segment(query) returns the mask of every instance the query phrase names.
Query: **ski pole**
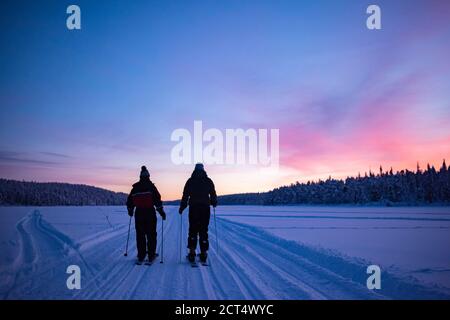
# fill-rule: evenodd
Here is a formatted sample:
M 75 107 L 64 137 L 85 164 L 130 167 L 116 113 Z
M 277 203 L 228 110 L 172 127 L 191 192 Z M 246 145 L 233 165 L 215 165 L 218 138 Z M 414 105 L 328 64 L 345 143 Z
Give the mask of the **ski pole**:
M 132 217 L 131 215 L 130 217 L 128 231 L 128 233 L 126 245 L 126 249 L 124 255 L 125 256 L 129 255 L 128 254 L 128 246 L 130 234 L 131 221 Z
M 214 215 L 215 230 L 216 234 L 216 250 L 218 255 L 219 249 L 219 245 L 218 234 L 217 230 L 216 215 L 216 211 L 215 207 L 213 207 Z
M 163 263 L 164 246 L 164 220 L 162 220 L 161 235 L 162 239 L 161 240 L 161 259 L 160 263 Z

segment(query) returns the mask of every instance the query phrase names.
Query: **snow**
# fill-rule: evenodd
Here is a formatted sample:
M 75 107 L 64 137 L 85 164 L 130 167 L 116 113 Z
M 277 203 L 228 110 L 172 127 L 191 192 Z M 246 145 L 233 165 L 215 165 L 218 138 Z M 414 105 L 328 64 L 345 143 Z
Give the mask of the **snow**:
M 310 206 L 276 207 L 229 206 L 221 208 L 222 216 L 233 221 L 252 224 L 285 239 L 297 241 L 316 248 L 330 249 L 347 256 L 361 258 L 392 272 L 411 275 L 431 284 L 443 285 L 450 289 L 450 207 L 380 207 Z
M 410 207 L 406 208 L 289 206 L 285 207 L 233 206 L 217 207 L 217 220 L 219 246 L 217 252 L 216 231 L 211 218 L 209 267 L 201 266 L 193 269 L 185 262 L 187 216 L 179 217 L 176 207 L 167 207 L 168 219 L 164 224 L 164 264 L 157 261 L 151 266 L 136 266 L 134 262 L 136 254 L 133 227 L 128 257 L 124 257 L 129 218 L 124 207 L 0 207 L 0 296 L 4 299 L 450 299 L 450 209 L 443 207 Z M 369 290 L 366 286 L 366 267 L 375 263 L 382 268 L 382 290 Z M 66 268 L 72 264 L 79 265 L 82 273 L 81 290 L 68 290 Z M 158 228 L 158 252 L 161 244 L 161 224 L 159 219 Z M 180 238 L 181 222 L 184 234 Z M 180 240 L 183 248 L 180 256 Z

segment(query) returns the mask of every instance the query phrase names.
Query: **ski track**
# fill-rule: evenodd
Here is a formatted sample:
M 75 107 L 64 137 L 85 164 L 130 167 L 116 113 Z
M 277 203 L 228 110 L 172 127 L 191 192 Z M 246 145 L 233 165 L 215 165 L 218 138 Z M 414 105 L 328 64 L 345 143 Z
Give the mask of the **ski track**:
M 158 257 L 151 266 L 138 266 L 134 264 L 136 253 L 134 225 L 131 229 L 128 257 L 123 256 L 129 222 L 116 225 L 92 234 L 76 242 L 44 220 L 39 211 L 35 210 L 20 220 L 16 226 L 19 237 L 20 250 L 16 259 L 10 266 L 2 267 L 2 276 L 5 280 L 0 284 L 0 293 L 3 299 L 238 299 L 357 299 L 425 298 L 450 299 L 450 293 L 444 289 L 424 286 L 412 278 L 403 278 L 383 272 L 383 290 L 371 291 L 366 288 L 366 262 L 341 256 L 334 253 L 309 247 L 299 243 L 279 238 L 259 228 L 219 218 L 217 223 L 220 242 L 218 252 L 216 233 L 213 222 L 210 226 L 210 237 L 209 266 L 199 264 L 198 268 L 192 268 L 185 259 L 187 236 L 187 214 L 183 215 L 183 237 L 180 239 L 180 220 L 176 208 L 168 208 L 168 219 L 164 224 L 164 264 Z M 69 264 L 78 264 L 82 271 L 82 290 L 68 290 L 65 285 L 68 275 L 64 272 Z M 157 252 L 161 251 L 161 220 L 158 219 L 158 241 Z M 180 264 L 180 240 L 182 249 L 182 260 Z
M 65 268 L 60 268 L 61 259 L 68 261 L 66 267 L 71 264 L 77 264 L 84 268 L 88 273 L 92 273 L 93 270 L 78 251 L 78 244 L 74 243 L 70 238 L 56 229 L 44 220 L 38 210 L 35 210 L 17 222 L 16 228 L 19 235 L 19 241 L 20 247 L 18 256 L 10 268 L 6 268 L 2 273 L 10 274 L 14 274 L 13 279 L 6 287 L 0 289 L 4 299 L 13 298 L 32 298 L 36 295 L 39 295 L 47 293 L 56 294 L 65 288 L 61 286 L 49 286 L 50 279 L 65 277 Z M 65 280 L 61 283 L 65 285 Z

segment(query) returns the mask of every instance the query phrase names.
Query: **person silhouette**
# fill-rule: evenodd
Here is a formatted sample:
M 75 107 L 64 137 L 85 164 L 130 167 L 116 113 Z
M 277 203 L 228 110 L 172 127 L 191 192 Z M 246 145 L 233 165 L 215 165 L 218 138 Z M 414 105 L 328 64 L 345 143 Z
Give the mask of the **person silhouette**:
M 206 262 L 207 258 L 207 252 L 209 248 L 208 229 L 210 218 L 210 205 L 217 207 L 217 197 L 213 181 L 208 177 L 203 165 L 202 163 L 197 163 L 191 176 L 187 181 L 184 187 L 183 194 L 180 204 L 179 213 L 181 215 L 184 209 L 189 205 L 189 225 L 188 244 L 187 246 L 189 250 L 188 258 L 190 262 L 195 262 L 196 250 L 198 239 L 200 240 L 200 258 L 201 262 Z
M 160 214 L 163 220 L 167 219 L 164 211 L 160 193 L 150 179 L 150 175 L 146 167 L 142 165 L 140 175 L 140 180 L 134 184 L 133 183 L 132 189 L 127 199 L 127 206 L 129 217 L 135 216 L 136 241 L 137 247 L 137 264 L 142 264 L 147 254 L 149 262 L 153 262 L 157 255 L 156 253 L 157 239 L 157 225 L 156 210 Z M 132 211 L 136 208 L 135 212 Z

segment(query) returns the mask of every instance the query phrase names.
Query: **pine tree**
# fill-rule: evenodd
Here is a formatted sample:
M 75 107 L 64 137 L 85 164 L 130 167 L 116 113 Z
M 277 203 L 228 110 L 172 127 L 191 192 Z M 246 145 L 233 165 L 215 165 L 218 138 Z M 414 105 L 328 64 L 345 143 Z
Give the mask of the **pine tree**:
M 297 181 L 295 185 L 278 188 L 266 193 L 254 194 L 246 194 L 246 204 L 264 204 L 268 205 L 287 204 L 359 204 L 374 203 L 390 205 L 399 204 L 415 205 L 429 203 L 439 203 L 450 205 L 450 168 L 446 166 L 445 159 L 438 173 L 434 167 L 428 164 L 426 171 L 422 171 L 418 163 L 416 172 L 405 169 L 394 173 L 392 166 L 388 173 L 384 174 L 380 165 L 380 175 L 375 176 L 371 171 L 365 173 L 363 178 L 360 173 L 355 177 L 348 177 L 342 181 L 329 177 L 324 181 L 309 181 L 303 184 Z M 240 204 L 242 195 L 231 195 L 226 197 L 226 204 Z

